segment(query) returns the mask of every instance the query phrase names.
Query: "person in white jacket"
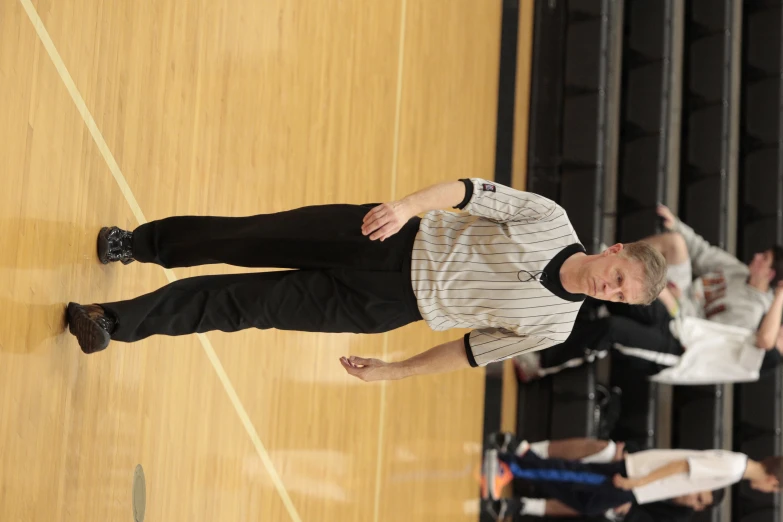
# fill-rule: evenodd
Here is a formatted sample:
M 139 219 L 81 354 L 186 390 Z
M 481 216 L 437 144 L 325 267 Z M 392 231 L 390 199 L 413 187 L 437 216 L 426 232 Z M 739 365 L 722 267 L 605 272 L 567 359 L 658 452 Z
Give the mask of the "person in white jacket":
M 626 358 L 626 365 L 630 370 L 668 384 L 691 385 L 757 381 L 765 361 L 773 359 L 766 354 L 783 349 L 783 338 L 780 326 L 783 319 L 783 282 L 776 287 L 772 305 L 761 327 L 758 331 L 690 316 L 672 315 L 660 301 L 648 307 L 639 307 L 608 303 L 603 305 L 610 315 L 596 319 L 585 316 L 578 318 L 572 334 L 567 341 L 540 354 L 537 360 L 516 361 L 518 374 L 522 380 L 545 377 L 605 356 L 612 350 L 621 352 Z M 596 307 L 600 303 L 592 302 L 586 306 Z

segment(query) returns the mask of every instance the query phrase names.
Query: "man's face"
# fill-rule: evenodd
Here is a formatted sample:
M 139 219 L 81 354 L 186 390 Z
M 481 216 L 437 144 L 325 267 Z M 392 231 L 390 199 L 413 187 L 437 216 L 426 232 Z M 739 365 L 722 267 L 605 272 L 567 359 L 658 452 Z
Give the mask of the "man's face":
M 598 256 L 588 262 L 587 269 L 585 274 L 587 286 L 587 295 L 600 300 L 634 304 L 641 303 L 644 297 L 643 276 L 643 268 L 641 263 L 620 255 L 623 247 L 621 244 L 616 244 L 603 252 Z
M 704 491 L 702 492 L 689 494 L 678 497 L 673 500 L 674 503 L 683 506 L 688 507 L 696 511 L 702 511 L 713 504 L 713 496 L 712 491 Z
M 751 261 L 749 265 L 749 269 L 753 277 L 759 279 L 764 279 L 771 282 L 775 276 L 775 272 L 772 267 L 774 259 L 771 249 L 767 251 L 756 253 Z

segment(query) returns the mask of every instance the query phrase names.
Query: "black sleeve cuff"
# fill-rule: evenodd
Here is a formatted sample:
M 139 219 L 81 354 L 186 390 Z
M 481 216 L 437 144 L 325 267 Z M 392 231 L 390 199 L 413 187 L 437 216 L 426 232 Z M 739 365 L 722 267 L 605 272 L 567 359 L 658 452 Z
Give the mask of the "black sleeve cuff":
M 457 206 L 453 207 L 462 211 L 470 201 L 472 197 L 474 188 L 473 183 L 468 179 L 460 179 L 459 181 L 463 182 L 465 186 L 466 191 L 465 196 L 461 202 Z
M 475 368 L 479 366 L 476 361 L 473 355 L 472 349 L 470 345 L 470 332 L 464 335 L 464 343 L 466 355 L 468 361 L 471 367 Z

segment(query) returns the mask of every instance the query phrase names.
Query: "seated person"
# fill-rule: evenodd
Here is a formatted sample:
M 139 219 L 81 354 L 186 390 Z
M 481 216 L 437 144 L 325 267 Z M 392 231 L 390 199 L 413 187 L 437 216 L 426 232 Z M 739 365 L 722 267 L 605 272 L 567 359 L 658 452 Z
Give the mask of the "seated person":
M 606 355 L 612 348 L 623 352 L 629 370 L 650 376 L 660 373 L 654 379 L 673 384 L 699 384 L 755 381 L 762 371 L 777 366 L 780 359 L 779 349 L 783 349 L 783 332 L 780 327 L 783 316 L 783 284 L 777 288 L 772 306 L 755 335 L 750 330 L 691 317 L 673 319 L 660 300 L 649 307 L 630 306 L 619 303 L 606 306 L 609 316 L 591 319 L 587 303 L 584 314 L 579 317 L 571 334 L 565 342 L 535 356 L 527 355 L 515 359 L 518 375 L 523 380 L 543 377 Z M 765 355 L 764 350 L 775 353 Z M 684 355 L 690 346 L 691 351 Z
M 710 320 L 725 324 L 755 329 L 772 304 L 773 296 L 772 290 L 783 277 L 783 248 L 777 244 L 764 252 L 756 253 L 749 265 L 744 264 L 734 256 L 719 248 L 711 245 L 689 227 L 676 218 L 667 207 L 659 204 L 658 213 L 663 220 L 664 228 L 673 233 L 666 233 L 647 238 L 646 242 L 657 248 L 664 255 L 668 265 L 668 279 L 677 295 L 682 314 Z
M 625 455 L 620 461 L 591 463 L 553 458 L 543 458 L 532 451 L 530 443 L 522 442 L 515 446 L 500 444 L 486 451 L 482 481 L 482 495 L 487 499 L 486 510 L 499 515 L 510 513 L 544 516 L 601 516 L 608 510 L 629 508 L 632 503 L 642 505 L 678 498 L 682 501 L 692 500 L 694 509 L 702 509 L 712 503 L 710 492 L 722 489 L 742 480 L 748 480 L 752 488 L 758 491 L 770 493 L 778 491 L 783 472 L 783 458 L 769 457 L 760 462 L 752 460 L 743 454 L 719 450 L 647 450 Z M 544 502 L 534 503 L 527 499 L 499 499 L 502 488 L 516 477 L 542 486 L 546 495 Z

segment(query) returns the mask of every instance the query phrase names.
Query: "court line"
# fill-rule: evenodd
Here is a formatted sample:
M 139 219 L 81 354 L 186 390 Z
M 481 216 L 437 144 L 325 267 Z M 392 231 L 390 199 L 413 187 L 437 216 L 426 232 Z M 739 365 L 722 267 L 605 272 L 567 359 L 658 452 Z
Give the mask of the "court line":
M 19 0 L 22 5 L 63 82 L 118 185 L 139 224 L 143 224 L 147 221 L 137 201 L 86 104 L 74 82 L 31 0 Z M 289 514 L 295 522 L 302 522 L 279 475 L 274 467 L 268 452 L 262 442 L 249 416 L 210 341 L 204 334 L 196 335 L 237 413 Z M 165 274 L 170 283 L 178 280 L 172 270 L 164 269 Z
M 398 56 L 395 115 L 392 164 L 391 175 L 391 198 L 395 200 L 397 189 L 398 167 L 401 120 L 401 108 L 403 84 L 404 60 L 406 28 L 407 0 L 401 0 L 400 38 Z M 376 458 L 376 469 L 374 501 L 374 513 L 373 518 L 374 522 L 378 522 L 379 515 L 382 473 L 383 451 L 385 444 L 385 429 L 387 381 L 381 381 L 379 416 L 379 431 Z M 388 355 L 389 333 L 385 333 L 383 340 L 383 356 L 385 361 Z

